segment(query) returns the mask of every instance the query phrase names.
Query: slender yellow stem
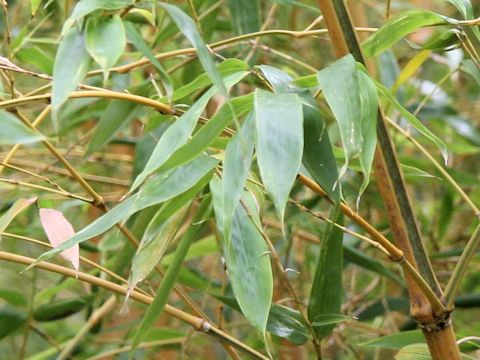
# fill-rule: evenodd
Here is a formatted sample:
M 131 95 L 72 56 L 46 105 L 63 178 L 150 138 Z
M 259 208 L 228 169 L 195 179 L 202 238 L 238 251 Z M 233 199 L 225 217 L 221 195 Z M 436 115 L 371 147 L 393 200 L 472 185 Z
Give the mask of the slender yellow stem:
M 134 290 L 130 292 L 127 286 L 122 286 L 101 278 L 51 263 L 42 261 L 37 263 L 35 267 L 51 272 L 60 274 L 68 277 L 75 278 L 79 280 L 108 290 L 124 296 L 128 295 L 134 300 L 147 305 L 152 304 L 153 298 Z M 164 311 L 169 315 L 192 326 L 195 330 L 203 332 L 207 334 L 212 335 L 246 353 L 258 359 L 269 360 L 266 356 L 253 349 L 247 345 L 219 329 L 203 319 L 187 313 L 170 305 L 166 305 Z M 35 259 L 11 253 L 0 251 L 0 260 L 26 265 L 30 265 L 34 263 Z

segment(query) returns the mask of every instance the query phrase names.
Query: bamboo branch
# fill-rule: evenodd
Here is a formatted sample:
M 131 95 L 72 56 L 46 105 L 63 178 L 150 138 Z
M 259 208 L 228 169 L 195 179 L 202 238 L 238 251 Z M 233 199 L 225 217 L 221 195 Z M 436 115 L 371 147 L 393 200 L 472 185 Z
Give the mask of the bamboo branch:
M 221 341 L 227 343 L 257 359 L 269 360 L 269 358 L 228 334 L 220 330 L 202 318 L 196 317 L 172 306 L 166 305 L 164 311 L 169 315 L 191 326 L 196 330 L 217 337 Z M 78 278 L 78 280 L 100 287 L 124 296 L 128 293 L 131 298 L 141 303 L 148 305 L 152 303 L 153 298 L 134 290 L 130 293 L 128 287 L 119 285 L 103 279 L 81 272 L 51 263 L 41 261 L 36 264 L 36 267 L 51 272 L 56 273 L 73 278 Z M 0 260 L 26 265 L 30 265 L 34 263 L 35 259 L 11 253 L 0 251 Z

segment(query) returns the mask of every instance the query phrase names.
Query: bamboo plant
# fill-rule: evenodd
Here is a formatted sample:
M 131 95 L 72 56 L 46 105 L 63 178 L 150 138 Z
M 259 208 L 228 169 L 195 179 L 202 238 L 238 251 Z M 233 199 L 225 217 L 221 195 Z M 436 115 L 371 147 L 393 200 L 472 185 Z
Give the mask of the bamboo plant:
M 303 359 L 425 358 L 440 359 L 475 358 L 479 344 L 477 254 L 480 237 L 476 160 L 480 143 L 478 97 L 480 90 L 480 21 L 470 0 L 418 5 L 414 2 L 345 2 L 341 0 L 295 1 L 232 0 L 144 1 L 128 0 L 32 1 L 16 1 L 3 2 L 0 110 L 1 275 L 0 280 L 0 351 L 16 359 L 178 358 L 288 358 L 292 354 Z

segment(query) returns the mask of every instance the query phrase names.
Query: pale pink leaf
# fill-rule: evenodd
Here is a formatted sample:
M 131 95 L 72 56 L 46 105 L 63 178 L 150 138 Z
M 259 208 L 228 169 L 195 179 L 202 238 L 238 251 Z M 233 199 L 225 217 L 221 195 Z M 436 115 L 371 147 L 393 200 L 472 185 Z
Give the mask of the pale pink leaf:
M 74 235 L 74 229 L 70 223 L 61 212 L 53 209 L 45 208 L 40 208 L 39 210 L 40 218 L 42 225 L 50 243 L 55 247 L 57 247 Z M 79 245 L 76 244 L 60 253 L 63 258 L 72 263 L 73 267 L 78 271 L 79 267 Z

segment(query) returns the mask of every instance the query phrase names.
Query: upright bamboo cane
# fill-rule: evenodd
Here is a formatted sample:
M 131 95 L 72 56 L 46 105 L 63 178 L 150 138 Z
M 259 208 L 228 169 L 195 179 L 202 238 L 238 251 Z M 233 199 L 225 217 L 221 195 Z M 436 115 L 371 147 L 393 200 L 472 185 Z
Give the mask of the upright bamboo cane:
M 402 174 L 399 167 L 395 150 L 387 129 L 384 116 L 379 108 L 377 128 L 378 143 L 375 155 L 374 166 L 376 179 L 380 193 L 385 205 L 388 219 L 395 241 L 404 253 L 407 260 L 417 268 L 435 293 L 441 297 L 442 292 L 434 273 L 421 241 L 420 235 L 405 188 Z M 405 273 L 410 299 L 410 311 L 422 330 L 434 360 L 455 360 L 460 359 L 460 354 L 451 323 L 450 312 L 446 311 L 438 313 L 434 312 L 430 303 L 425 295 L 409 275 Z M 318 0 L 319 7 L 323 14 L 335 53 L 338 58 L 351 53 L 357 61 L 365 64 L 365 60 L 362 54 L 359 42 L 353 27 L 350 16 L 343 0 Z

